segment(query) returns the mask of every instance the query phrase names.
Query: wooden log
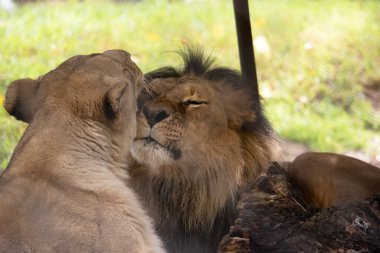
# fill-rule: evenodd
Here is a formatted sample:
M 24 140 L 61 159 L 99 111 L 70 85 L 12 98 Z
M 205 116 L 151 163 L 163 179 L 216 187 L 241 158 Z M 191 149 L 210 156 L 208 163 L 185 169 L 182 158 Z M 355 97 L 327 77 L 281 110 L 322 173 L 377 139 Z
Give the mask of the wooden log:
M 267 173 L 259 177 L 246 188 L 238 204 L 238 217 L 229 234 L 224 237 L 219 248 L 219 252 L 343 252 L 380 252 L 380 193 L 366 200 L 352 202 L 321 210 L 313 209 L 303 200 L 299 191 L 292 184 L 283 168 L 275 162 L 269 169 Z

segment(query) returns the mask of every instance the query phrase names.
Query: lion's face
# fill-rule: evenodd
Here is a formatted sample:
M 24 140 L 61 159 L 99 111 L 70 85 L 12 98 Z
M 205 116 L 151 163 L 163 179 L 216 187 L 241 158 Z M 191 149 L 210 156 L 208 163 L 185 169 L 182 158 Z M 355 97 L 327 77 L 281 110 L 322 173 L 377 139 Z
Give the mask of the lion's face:
M 241 157 L 242 149 L 239 134 L 240 129 L 244 122 L 254 120 L 254 112 L 249 109 L 250 102 L 242 90 L 234 89 L 228 85 L 218 84 L 193 76 L 185 76 L 180 78 L 165 78 L 153 80 L 150 84 L 150 90 L 141 95 L 140 100 L 142 104 L 137 117 L 137 135 L 132 148 L 133 155 L 140 163 L 144 163 L 158 173 L 173 166 L 183 169 L 178 173 L 199 173 L 199 168 L 207 164 L 216 168 L 228 167 L 232 164 L 235 172 L 241 171 L 243 165 Z M 240 173 L 233 173 L 235 177 L 240 177 Z

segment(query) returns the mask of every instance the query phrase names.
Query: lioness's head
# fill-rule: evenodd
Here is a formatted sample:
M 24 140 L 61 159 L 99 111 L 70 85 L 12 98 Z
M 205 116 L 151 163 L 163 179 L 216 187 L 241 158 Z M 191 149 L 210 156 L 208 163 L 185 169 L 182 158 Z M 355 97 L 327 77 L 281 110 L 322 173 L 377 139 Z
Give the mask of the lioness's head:
M 136 98 L 142 88 L 143 80 L 143 75 L 136 65 L 131 61 L 129 53 L 121 50 L 111 50 L 100 54 L 74 56 L 64 62 L 55 69 L 35 80 L 31 79 L 22 79 L 15 81 L 9 85 L 4 106 L 7 111 L 18 119 L 30 124 L 25 135 L 32 136 L 36 133 L 53 129 L 61 128 L 65 130 L 72 126 L 77 129 L 68 132 L 74 138 L 81 140 L 89 139 L 90 134 L 98 133 L 100 139 L 105 132 L 109 133 L 109 138 L 116 142 L 121 139 L 128 143 L 122 146 L 130 146 L 136 131 L 135 115 L 136 109 Z M 59 142 L 71 137 L 64 134 L 54 134 L 54 138 Z
M 255 106 L 249 93 L 239 73 L 226 68 L 214 67 L 212 58 L 207 58 L 200 50 L 190 50 L 182 54 L 185 66 L 181 69 L 167 68 L 159 69 L 145 75 L 148 88 L 139 96 L 139 109 L 137 119 L 137 135 L 132 147 L 132 155 L 138 163 L 145 165 L 149 172 L 154 182 L 162 181 L 158 183 L 159 187 L 158 191 L 162 190 L 163 199 L 173 202 L 166 205 L 178 205 L 182 208 L 190 208 L 191 216 L 195 216 L 201 212 L 198 222 L 208 223 L 203 215 L 215 217 L 215 213 L 222 208 L 228 199 L 235 194 L 236 189 L 243 180 L 252 178 L 265 169 L 272 158 L 273 152 L 274 135 L 270 126 L 259 108 Z M 207 209 L 207 214 L 205 214 L 203 208 Z M 167 184 L 170 189 L 164 189 Z M 187 200 L 185 194 L 190 194 Z M 173 204 L 176 200 L 180 202 Z

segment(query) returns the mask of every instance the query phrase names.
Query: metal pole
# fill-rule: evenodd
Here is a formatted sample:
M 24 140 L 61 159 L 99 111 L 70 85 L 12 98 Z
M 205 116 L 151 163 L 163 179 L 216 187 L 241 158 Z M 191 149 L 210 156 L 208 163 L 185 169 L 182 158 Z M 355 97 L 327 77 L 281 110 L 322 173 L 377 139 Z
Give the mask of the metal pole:
M 256 67 L 254 55 L 252 36 L 249 11 L 248 0 L 233 0 L 235 19 L 238 41 L 239 53 L 240 61 L 242 76 L 250 86 L 249 88 L 252 89 L 253 97 L 260 107 L 260 100 Z

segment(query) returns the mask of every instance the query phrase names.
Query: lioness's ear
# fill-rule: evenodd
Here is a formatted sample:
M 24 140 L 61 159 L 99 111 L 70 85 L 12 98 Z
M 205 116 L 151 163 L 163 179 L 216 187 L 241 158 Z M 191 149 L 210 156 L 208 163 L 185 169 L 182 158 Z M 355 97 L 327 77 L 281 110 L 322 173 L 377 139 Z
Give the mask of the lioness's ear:
M 110 88 L 107 92 L 104 99 L 104 111 L 107 117 L 108 118 L 112 120 L 117 118 L 118 114 L 120 110 L 121 102 L 123 95 L 126 90 L 128 83 L 124 82 L 119 82 Z
M 8 86 L 5 100 L 4 105 L 5 110 L 11 115 L 15 117 L 19 120 L 23 121 L 29 124 L 33 118 L 36 111 L 36 104 L 35 99 L 37 88 L 37 81 L 32 79 L 21 79 L 13 82 Z

